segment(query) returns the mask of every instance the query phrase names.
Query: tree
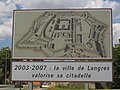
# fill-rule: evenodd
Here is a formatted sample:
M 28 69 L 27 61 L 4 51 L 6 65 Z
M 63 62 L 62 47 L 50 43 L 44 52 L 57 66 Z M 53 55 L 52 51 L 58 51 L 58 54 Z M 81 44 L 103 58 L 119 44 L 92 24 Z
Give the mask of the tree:
M 116 88 L 116 89 L 120 88 L 120 46 L 116 47 L 114 47 L 113 50 L 113 82 L 112 83 L 108 83 L 109 88 Z
M 6 67 L 6 78 L 9 78 L 10 74 L 10 67 L 11 53 L 11 49 L 8 47 L 3 47 L 0 51 L 0 78 L 1 80 L 0 81 L 3 81 L 1 82 L 0 83 L 4 83 L 5 81 L 5 69 Z M 6 65 L 7 66 L 5 66 L 5 65 Z

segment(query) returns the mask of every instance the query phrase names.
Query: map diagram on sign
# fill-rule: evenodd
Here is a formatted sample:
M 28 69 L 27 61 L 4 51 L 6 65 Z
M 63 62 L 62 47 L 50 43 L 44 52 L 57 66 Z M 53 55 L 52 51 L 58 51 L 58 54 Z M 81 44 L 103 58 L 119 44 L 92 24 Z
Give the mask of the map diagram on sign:
M 34 19 L 33 23 L 27 33 L 20 39 L 16 45 L 16 47 L 23 48 L 28 48 L 32 50 L 39 50 L 42 54 L 42 56 L 47 57 L 55 57 L 74 58 L 91 58 L 95 57 L 97 58 L 106 57 L 105 51 L 103 46 L 104 46 L 103 40 L 104 38 L 104 31 L 105 31 L 107 26 L 103 23 L 98 20 L 94 17 L 91 16 L 89 12 L 85 11 L 79 11 L 81 12 L 75 11 L 59 11 L 61 12 L 53 11 L 45 11 L 47 12 L 42 12 L 42 15 L 41 15 L 35 19 Z

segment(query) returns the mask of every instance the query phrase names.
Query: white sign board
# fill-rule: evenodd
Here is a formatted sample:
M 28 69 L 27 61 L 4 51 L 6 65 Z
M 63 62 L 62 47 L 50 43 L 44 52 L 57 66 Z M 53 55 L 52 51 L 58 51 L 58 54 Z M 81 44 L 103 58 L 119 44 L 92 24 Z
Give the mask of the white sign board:
M 18 10 L 14 11 L 13 33 L 13 50 L 12 54 L 13 59 L 92 59 L 104 59 L 109 60 L 107 59 L 112 59 L 112 36 L 111 25 L 112 27 L 111 18 L 111 9 L 105 9 L 100 8 L 102 9 L 80 9 L 54 10 L 22 10 Z
M 15 81 L 103 81 L 107 82 L 108 81 L 112 81 L 112 62 L 12 62 L 12 80 Z

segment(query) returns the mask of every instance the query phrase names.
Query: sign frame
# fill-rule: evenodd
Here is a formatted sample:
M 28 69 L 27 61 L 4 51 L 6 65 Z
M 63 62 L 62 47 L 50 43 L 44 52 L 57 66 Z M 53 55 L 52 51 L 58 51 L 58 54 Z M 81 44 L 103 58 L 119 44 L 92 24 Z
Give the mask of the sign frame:
M 36 61 L 12 61 L 11 64 L 11 80 L 14 81 L 41 81 L 56 82 L 112 82 L 113 80 L 113 67 L 112 69 L 113 65 L 113 62 L 75 62 L 71 61 L 72 62 L 64 61 L 66 62 L 61 62 L 57 61 L 59 62 L 49 61 L 42 62 Z M 93 65 L 93 67 L 95 63 L 100 64 L 104 64 L 102 63 L 109 65 L 107 66 L 112 66 L 108 69 L 110 69 L 109 73 L 111 73 L 111 77 L 110 75 L 111 79 L 112 80 L 92 80 L 94 79 L 88 80 L 79 80 L 81 79 L 77 80 L 64 80 L 66 79 L 62 80 L 59 80 L 59 77 L 57 81 L 56 79 L 54 80 L 50 79 L 52 80 L 48 79 L 50 80 L 45 79 L 47 80 L 43 79 L 43 80 L 38 79 L 40 80 L 37 79 L 33 80 L 35 79 L 31 80 L 30 79 L 28 80 L 24 79 L 26 80 L 22 79 L 21 80 L 19 79 L 13 79 L 13 75 L 14 77 L 13 73 L 14 75 L 13 71 L 12 67 L 13 69 L 13 63 L 23 63 L 26 65 L 29 65 L 24 63 L 40 63 L 44 64 L 43 63 L 47 65 L 46 63 L 48 63 L 50 65 L 51 64 L 52 66 L 53 63 L 57 63 L 55 66 L 61 63 L 63 63 L 67 65 L 69 64 L 70 65 L 71 64 L 72 66 L 72 63 L 77 65 L 79 63 L 81 65 L 85 65 L 83 64 L 90 65 L 90 63 L 94 64 Z M 70 71 L 72 70 L 66 70 L 66 72 Z M 82 66 L 85 68 L 86 68 L 86 66 Z M 99 73 L 100 74 L 96 73 L 96 74 L 100 75 L 98 74 L 103 75 Z M 20 69 L 18 72 L 20 73 Z M 36 71 L 39 72 L 41 71 Z M 43 72 L 42 70 L 41 73 Z M 23 64 L 22 66 L 24 66 Z

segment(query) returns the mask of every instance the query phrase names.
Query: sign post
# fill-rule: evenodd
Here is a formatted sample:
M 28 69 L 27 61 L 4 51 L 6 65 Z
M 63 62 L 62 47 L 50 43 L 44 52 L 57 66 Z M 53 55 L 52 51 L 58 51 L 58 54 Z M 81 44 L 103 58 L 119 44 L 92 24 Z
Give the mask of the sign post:
M 85 90 L 89 90 L 89 84 L 87 83 L 85 83 Z
M 28 86 L 29 90 L 33 90 L 33 87 L 32 82 L 28 82 Z

